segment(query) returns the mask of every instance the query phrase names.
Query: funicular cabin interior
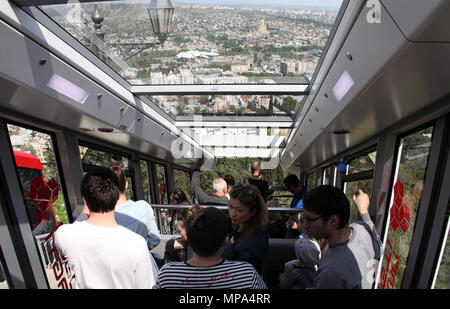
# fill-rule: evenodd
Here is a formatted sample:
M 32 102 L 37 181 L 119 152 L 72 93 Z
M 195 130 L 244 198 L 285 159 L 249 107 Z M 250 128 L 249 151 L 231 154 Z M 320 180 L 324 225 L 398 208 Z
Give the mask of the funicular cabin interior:
M 349 196 L 359 187 L 371 195 L 370 214 L 383 241 L 384 253 L 376 268 L 375 288 L 449 288 L 449 199 L 450 177 L 449 143 L 450 121 L 450 2 L 446 0 L 381 0 L 265 1 L 198 1 L 172 1 L 175 11 L 166 11 L 164 22 L 173 21 L 169 33 L 152 18 L 151 7 L 156 1 L 129 1 L 2 0 L 0 4 L 0 160 L 0 288 L 66 288 L 71 286 L 70 272 L 59 264 L 52 250 L 51 233 L 59 224 L 72 222 L 81 213 L 82 201 L 79 186 L 84 173 L 94 166 L 118 162 L 124 167 L 130 188 L 127 193 L 130 199 L 147 200 L 157 212 L 168 208 L 168 193 L 177 187 L 189 188 L 190 176 L 197 158 L 204 156 L 206 169 L 213 170 L 222 157 L 260 158 L 268 170 L 278 168 L 297 175 L 309 190 L 321 184 L 330 184 L 342 188 Z M 23 181 L 14 151 L 30 153 L 41 161 L 44 181 L 29 193 L 29 181 Z M 267 264 L 273 278 L 286 260 L 293 259 L 284 239 L 271 239 Z M 174 231 L 166 229 L 160 220 L 162 239 L 168 239 Z M 36 215 L 30 216 L 30 207 L 34 202 Z M 49 220 L 49 210 L 54 209 L 55 220 Z M 121 23 L 121 16 L 133 22 Z

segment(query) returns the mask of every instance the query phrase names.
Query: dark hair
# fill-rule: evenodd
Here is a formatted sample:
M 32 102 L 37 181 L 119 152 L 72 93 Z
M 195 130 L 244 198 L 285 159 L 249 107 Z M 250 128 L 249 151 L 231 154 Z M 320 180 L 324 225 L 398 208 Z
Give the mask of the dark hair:
M 125 192 L 126 188 L 126 177 L 124 172 L 120 166 L 118 165 L 110 165 L 108 168 L 115 173 L 118 179 L 119 185 L 118 184 L 119 190 L 119 192 L 123 194 Z
M 105 213 L 114 210 L 116 204 L 119 197 L 119 187 L 118 189 L 119 182 L 117 176 L 110 169 L 103 167 L 98 167 L 86 174 L 83 178 L 81 184 L 81 193 L 90 211 L 96 213 Z
M 313 189 L 305 194 L 303 198 L 303 205 L 305 210 L 309 211 L 313 211 L 327 219 L 333 215 L 337 215 L 340 222 L 338 228 L 344 228 L 348 223 L 350 215 L 350 204 L 346 196 L 341 189 L 328 185 L 323 185 Z
M 201 204 L 196 204 L 191 207 L 183 210 L 178 216 L 177 220 L 181 223 L 184 228 L 186 227 L 187 223 L 192 215 L 202 209 L 203 208 L 199 205 Z
M 187 222 L 186 233 L 189 245 L 196 254 L 203 257 L 208 257 L 214 255 L 222 245 L 226 237 L 231 230 L 231 223 L 229 218 L 221 211 L 214 207 L 206 207 L 208 208 L 203 208 L 196 212 L 194 212 Z
M 291 185 L 295 187 L 298 187 L 300 184 L 299 178 L 294 174 L 290 174 L 284 178 L 283 182 L 285 186 Z
M 227 186 L 231 187 L 235 185 L 235 179 L 232 175 L 228 174 L 227 174 L 223 176 L 223 179 L 226 181 L 227 185 Z
M 254 161 L 256 162 L 253 162 L 250 166 L 251 173 L 253 174 L 255 171 L 260 170 L 260 162 L 258 161 Z
M 230 198 L 236 199 L 241 203 L 247 207 L 248 207 L 250 212 L 255 211 L 255 213 L 246 223 L 244 229 L 245 233 L 244 234 L 247 238 L 251 238 L 256 231 L 260 228 L 264 228 L 267 224 L 268 220 L 268 211 L 264 200 L 258 188 L 255 186 L 248 184 L 243 184 L 237 183 L 232 189 L 230 193 Z
M 171 197 L 176 200 L 179 204 L 183 203 L 188 202 L 186 195 L 183 190 L 176 188 L 178 189 L 173 190 L 169 197 Z

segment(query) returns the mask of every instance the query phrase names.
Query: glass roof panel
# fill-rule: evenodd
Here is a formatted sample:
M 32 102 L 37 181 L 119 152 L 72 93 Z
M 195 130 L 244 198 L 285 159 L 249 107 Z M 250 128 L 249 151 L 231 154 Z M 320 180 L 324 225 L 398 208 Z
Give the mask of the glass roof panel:
M 207 149 L 217 157 L 226 157 L 230 158 L 239 157 L 251 157 L 251 156 L 263 158 L 278 157 L 279 152 L 285 145 L 287 136 L 291 133 L 291 129 L 284 127 L 273 127 L 268 124 L 259 124 L 258 126 L 250 127 L 233 127 L 229 126 L 221 127 L 191 127 L 182 129 L 185 133 L 194 137 L 202 147 Z
M 287 0 L 279 1 L 257 0 L 171 0 L 175 8 L 171 31 L 167 40 L 161 45 L 150 47 L 151 43 L 158 40 L 153 34 L 148 11 L 149 0 L 80 3 L 70 1 L 66 4 L 46 5 L 38 6 L 41 10 L 117 72 L 132 85 L 197 84 L 248 84 L 257 83 L 266 84 L 307 83 L 313 74 L 318 63 L 343 0 Z M 98 13 L 93 11 L 97 5 Z
M 208 116 L 288 116 L 293 118 L 299 109 L 303 96 L 289 96 L 253 95 L 191 95 L 187 96 L 175 95 L 169 96 L 149 96 L 151 101 L 166 113 L 176 120 L 178 116 L 193 116 L 197 115 Z

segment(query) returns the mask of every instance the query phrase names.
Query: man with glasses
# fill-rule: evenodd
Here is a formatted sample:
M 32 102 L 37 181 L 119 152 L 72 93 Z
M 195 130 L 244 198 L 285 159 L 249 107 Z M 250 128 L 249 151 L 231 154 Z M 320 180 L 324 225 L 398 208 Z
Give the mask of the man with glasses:
M 353 200 L 359 211 L 362 221 L 358 221 L 348 225 L 350 214 L 350 204 L 345 194 L 338 188 L 326 185 L 316 188 L 305 194 L 303 201 L 304 211 L 301 217 L 303 229 L 306 234 L 319 240 L 325 238 L 328 242 L 328 248 L 320 262 L 314 289 L 371 288 L 374 280 L 376 260 L 380 257 L 382 244 L 369 215 L 369 197 L 361 189 L 353 195 Z

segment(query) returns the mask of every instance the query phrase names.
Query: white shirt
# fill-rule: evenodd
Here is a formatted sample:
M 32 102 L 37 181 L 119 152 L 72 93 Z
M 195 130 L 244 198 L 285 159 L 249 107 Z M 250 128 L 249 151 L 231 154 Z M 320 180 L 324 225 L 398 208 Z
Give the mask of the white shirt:
M 77 284 L 79 288 L 121 289 L 136 288 L 152 288 L 156 281 L 158 271 L 152 257 L 149 253 L 146 242 L 143 237 L 130 231 L 122 226 L 114 227 L 105 227 L 97 226 L 84 222 L 77 222 L 59 227 L 55 234 L 55 244 L 61 255 L 67 257 L 71 269 L 75 274 Z

